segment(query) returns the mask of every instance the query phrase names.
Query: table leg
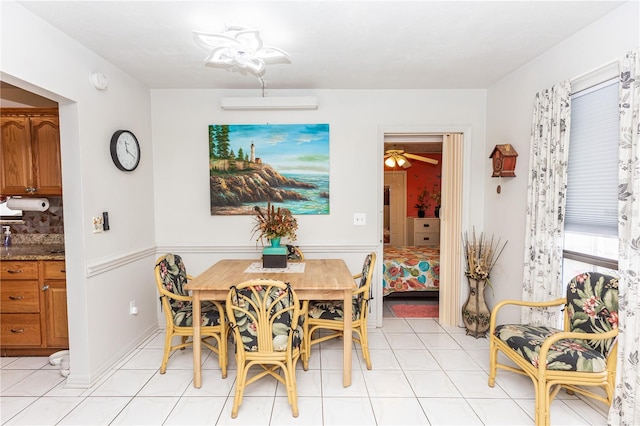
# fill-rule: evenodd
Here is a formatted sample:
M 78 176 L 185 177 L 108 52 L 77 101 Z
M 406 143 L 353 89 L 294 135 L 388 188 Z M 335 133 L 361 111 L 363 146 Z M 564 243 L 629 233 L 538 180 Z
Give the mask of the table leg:
M 193 298 L 193 327 L 194 331 L 193 340 L 193 357 L 194 379 L 194 385 L 197 389 L 201 387 L 201 310 L 200 291 L 194 290 L 192 294 Z
M 343 386 L 347 387 L 351 385 L 352 364 L 352 349 L 353 345 L 352 334 L 352 290 L 345 290 L 344 295 L 344 324 L 343 341 L 344 347 L 343 352 Z

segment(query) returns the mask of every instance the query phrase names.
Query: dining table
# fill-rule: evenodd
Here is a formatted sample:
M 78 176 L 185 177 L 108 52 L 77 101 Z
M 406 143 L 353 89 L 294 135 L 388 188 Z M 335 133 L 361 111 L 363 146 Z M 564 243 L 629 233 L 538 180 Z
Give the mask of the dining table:
M 355 281 L 345 262 L 340 259 L 306 259 L 301 262 L 289 262 L 285 268 L 263 268 L 261 259 L 224 259 L 218 261 L 186 284 L 184 288 L 192 292 L 193 302 L 193 318 L 201 318 L 201 301 L 225 301 L 231 287 L 245 281 L 261 278 L 279 280 L 289 284 L 301 300 L 342 300 L 344 304 L 343 365 L 343 387 L 351 386 L 352 346 L 352 293 L 355 288 Z M 202 384 L 201 359 L 201 321 L 194 321 L 193 352 L 194 374 L 194 386 L 199 389 Z

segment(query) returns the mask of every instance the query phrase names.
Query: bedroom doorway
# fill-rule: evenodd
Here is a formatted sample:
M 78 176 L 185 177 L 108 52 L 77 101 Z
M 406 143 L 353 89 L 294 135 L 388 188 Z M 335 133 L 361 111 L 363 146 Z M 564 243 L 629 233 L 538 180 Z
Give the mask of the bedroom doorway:
M 454 132 L 450 133 L 424 128 L 412 128 L 407 132 L 405 128 L 383 129 L 380 134 L 380 163 L 383 164 L 385 151 L 392 145 L 404 144 L 408 150 L 434 137 L 441 137 L 442 169 L 440 223 L 440 253 L 439 324 L 451 326 L 461 326 L 461 288 L 463 276 L 461 237 L 463 218 L 463 202 L 469 197 L 465 192 L 463 183 L 466 178 L 463 174 L 466 164 L 467 170 L 470 160 L 469 155 L 464 152 L 464 141 L 470 129 L 464 126 L 453 127 Z M 384 167 L 383 167 L 379 190 L 381 211 L 379 228 L 381 235 L 378 255 L 383 259 L 384 253 L 383 235 L 384 187 Z M 384 313 L 384 301 L 381 275 L 376 306 L 377 312 Z M 377 315 L 377 326 L 382 327 L 382 315 Z M 405 199 L 405 206 L 411 204 Z M 421 155 L 429 156 L 421 151 Z M 411 172 L 410 168 L 406 171 Z

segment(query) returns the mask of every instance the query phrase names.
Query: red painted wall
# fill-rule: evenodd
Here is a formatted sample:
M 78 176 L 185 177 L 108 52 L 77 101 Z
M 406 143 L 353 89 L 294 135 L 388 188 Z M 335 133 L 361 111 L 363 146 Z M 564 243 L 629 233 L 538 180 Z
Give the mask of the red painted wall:
M 419 216 L 415 207 L 419 193 L 420 194 L 424 188 L 428 191 L 429 195 L 428 201 L 429 205 L 426 211 L 425 217 L 435 217 L 435 206 L 439 203 L 430 196 L 435 193 L 441 194 L 441 186 L 442 154 L 415 154 L 426 156 L 438 160 L 438 164 L 436 165 L 415 160 L 410 160 L 412 166 L 407 169 L 397 168 L 391 168 L 384 166 L 384 171 L 400 171 L 405 170 L 407 175 L 407 214 L 410 218 Z

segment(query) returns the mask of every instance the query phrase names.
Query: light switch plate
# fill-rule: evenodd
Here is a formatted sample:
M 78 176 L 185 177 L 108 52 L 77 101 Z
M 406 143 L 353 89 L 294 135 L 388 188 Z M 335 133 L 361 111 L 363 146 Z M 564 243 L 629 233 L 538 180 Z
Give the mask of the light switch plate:
M 361 226 L 366 225 L 366 214 L 362 213 L 354 213 L 353 218 L 353 223 L 354 225 Z
M 101 216 L 94 216 L 92 220 L 93 229 L 93 233 L 99 233 L 103 232 L 103 217 Z

